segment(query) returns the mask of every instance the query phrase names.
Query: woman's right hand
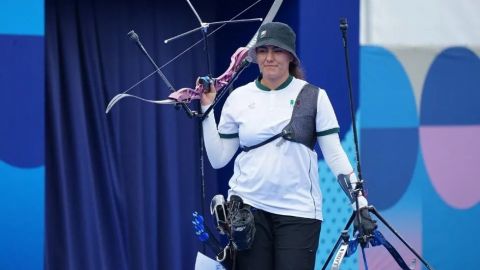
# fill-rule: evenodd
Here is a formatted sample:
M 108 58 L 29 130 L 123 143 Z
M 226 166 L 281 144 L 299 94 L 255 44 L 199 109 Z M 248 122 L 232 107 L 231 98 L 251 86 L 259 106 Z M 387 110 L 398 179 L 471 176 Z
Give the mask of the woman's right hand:
M 213 81 L 212 80 L 209 86 L 209 89 L 205 89 L 205 90 L 202 94 L 200 101 L 200 102 L 202 106 L 206 106 L 210 105 L 214 102 L 216 95 L 217 92 L 214 85 Z M 198 84 L 200 83 L 199 80 L 201 78 L 198 78 L 196 83 Z

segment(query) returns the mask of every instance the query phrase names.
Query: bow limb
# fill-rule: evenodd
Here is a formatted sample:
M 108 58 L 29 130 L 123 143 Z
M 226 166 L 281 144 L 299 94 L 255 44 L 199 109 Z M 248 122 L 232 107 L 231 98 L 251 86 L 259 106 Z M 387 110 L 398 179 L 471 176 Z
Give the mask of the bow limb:
M 215 79 L 215 88 L 218 89 L 225 87 L 239 69 L 239 68 L 243 63 L 243 61 L 247 59 L 248 53 L 248 48 L 244 47 L 240 47 L 242 48 L 238 48 L 236 52 L 232 55 L 230 64 L 228 69 L 221 75 Z
M 152 100 L 140 97 L 135 95 L 122 93 L 117 95 L 111 100 L 106 109 L 105 113 L 108 114 L 109 112 L 116 103 L 122 99 L 128 97 L 134 98 L 142 101 L 157 104 L 164 105 L 171 104 L 175 105 L 182 102 L 179 102 L 175 100 L 170 99 L 158 100 Z

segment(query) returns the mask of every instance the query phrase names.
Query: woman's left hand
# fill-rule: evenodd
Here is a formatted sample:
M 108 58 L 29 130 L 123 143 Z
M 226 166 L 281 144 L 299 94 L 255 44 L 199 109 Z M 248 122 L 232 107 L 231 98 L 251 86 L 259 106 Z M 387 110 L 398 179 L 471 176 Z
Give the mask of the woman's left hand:
M 213 80 L 211 80 L 209 85 L 209 89 L 204 91 L 202 94 L 200 101 L 200 102 L 202 106 L 206 106 L 211 104 L 214 102 L 216 95 L 217 92 L 214 86 Z M 198 78 L 196 83 L 198 84 L 196 85 L 200 84 L 200 78 Z

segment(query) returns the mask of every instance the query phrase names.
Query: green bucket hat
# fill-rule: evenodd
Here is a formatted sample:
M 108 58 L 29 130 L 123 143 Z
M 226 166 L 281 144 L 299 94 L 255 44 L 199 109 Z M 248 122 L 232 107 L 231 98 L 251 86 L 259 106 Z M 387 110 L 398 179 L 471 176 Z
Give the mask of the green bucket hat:
M 295 43 L 296 35 L 292 29 L 286 24 L 278 22 L 269 22 L 271 23 L 266 23 L 260 26 L 256 37 L 257 37 L 255 45 L 249 49 L 249 56 L 252 60 L 252 62 L 256 63 L 256 48 L 261 46 L 270 45 L 278 47 L 287 51 L 291 53 L 294 57 L 296 62 L 300 63 L 295 51 Z

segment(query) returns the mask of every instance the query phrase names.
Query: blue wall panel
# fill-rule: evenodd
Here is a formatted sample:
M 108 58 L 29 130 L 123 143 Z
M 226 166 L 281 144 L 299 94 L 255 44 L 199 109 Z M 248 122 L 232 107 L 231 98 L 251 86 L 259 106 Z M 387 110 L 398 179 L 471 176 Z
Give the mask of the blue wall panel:
M 33 35 L 44 36 L 44 0 L 2 0 L 0 4 L 0 34 L 29 35 Z
M 17 269 L 43 269 L 44 253 L 44 187 L 45 183 L 44 154 L 44 6 L 44 0 L 5 0 L 0 3 L 0 240 L 0 269 L 4 270 Z

